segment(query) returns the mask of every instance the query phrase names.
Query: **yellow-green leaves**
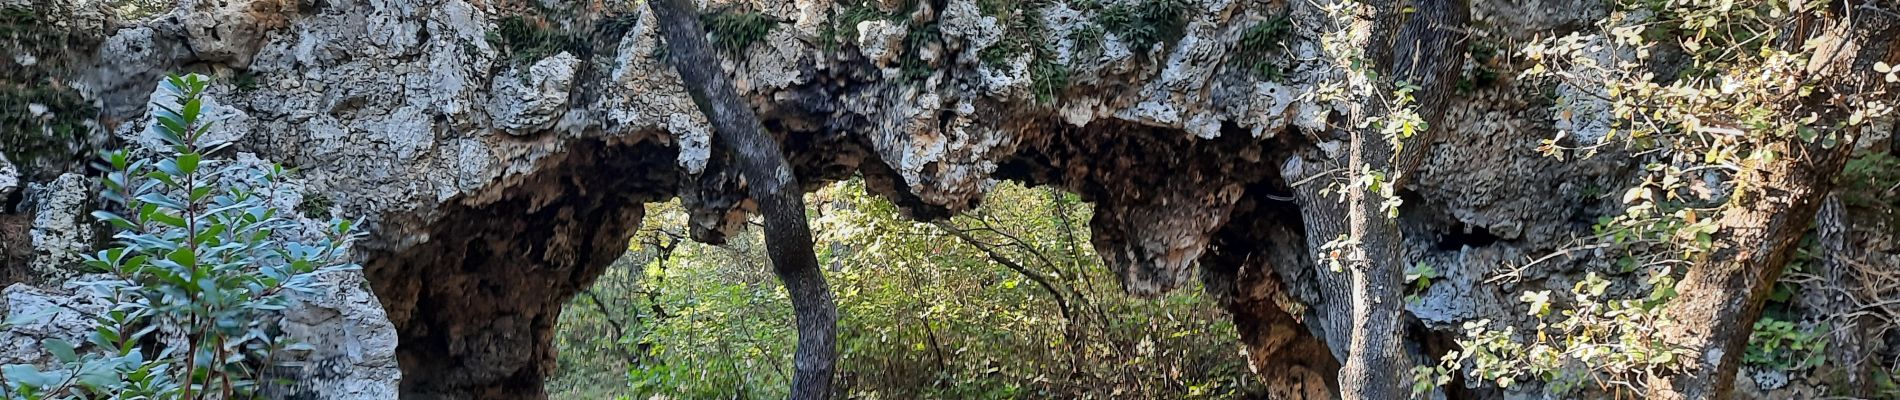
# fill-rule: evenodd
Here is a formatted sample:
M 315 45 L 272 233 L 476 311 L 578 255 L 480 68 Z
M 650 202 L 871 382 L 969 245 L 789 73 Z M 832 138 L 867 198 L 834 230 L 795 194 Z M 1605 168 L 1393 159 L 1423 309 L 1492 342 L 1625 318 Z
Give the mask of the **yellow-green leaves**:
M 1526 291 L 1519 296 L 1519 301 L 1529 304 L 1530 308 L 1530 315 L 1538 317 L 1544 317 L 1549 315 L 1551 311 L 1551 293 L 1548 289 L 1543 291 Z

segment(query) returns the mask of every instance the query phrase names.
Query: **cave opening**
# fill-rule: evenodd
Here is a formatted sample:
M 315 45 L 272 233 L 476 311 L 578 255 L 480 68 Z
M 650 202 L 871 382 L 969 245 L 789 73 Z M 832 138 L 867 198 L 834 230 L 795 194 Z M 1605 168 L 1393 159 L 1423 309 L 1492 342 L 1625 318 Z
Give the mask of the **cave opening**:
M 1457 251 L 1467 248 L 1480 248 L 1494 244 L 1503 239 L 1494 234 L 1484 227 L 1471 225 L 1461 222 L 1451 222 L 1445 231 L 1439 232 L 1434 247 L 1441 251 Z
M 1121 266 L 1125 290 L 1138 296 L 1168 290 L 1191 272 L 1198 272 L 1203 289 L 1225 307 L 1235 323 L 1252 366 L 1276 398 L 1324 398 L 1337 391 L 1338 362 L 1315 321 L 1314 309 L 1298 303 L 1319 298 L 1300 214 L 1288 182 L 1280 175 L 1280 164 L 1303 139 L 1291 134 L 1257 139 L 1246 130 L 1229 124 L 1213 139 L 1201 139 L 1180 129 L 1160 128 L 1107 119 L 1078 127 L 1057 122 L 1035 128 L 1014 155 L 999 164 L 993 176 L 1032 185 L 1050 185 L 1075 193 L 1098 208 L 1090 226 L 1094 234 L 1093 245 L 1111 267 Z
M 399 391 L 404 399 L 494 399 L 545 398 L 542 383 L 553 368 L 554 350 L 549 340 L 563 304 L 588 285 L 622 252 L 644 213 L 644 204 L 670 196 L 683 179 L 675 166 L 675 147 L 649 140 L 624 143 L 591 140 L 569 143 L 569 149 L 543 160 L 534 173 L 485 192 L 452 199 L 429 224 L 389 224 L 424 227 L 422 232 L 377 232 L 383 236 L 416 240 L 400 252 L 368 248 L 363 269 L 398 333 L 396 356 L 402 375 Z M 391 219 L 418 217 L 392 214 Z

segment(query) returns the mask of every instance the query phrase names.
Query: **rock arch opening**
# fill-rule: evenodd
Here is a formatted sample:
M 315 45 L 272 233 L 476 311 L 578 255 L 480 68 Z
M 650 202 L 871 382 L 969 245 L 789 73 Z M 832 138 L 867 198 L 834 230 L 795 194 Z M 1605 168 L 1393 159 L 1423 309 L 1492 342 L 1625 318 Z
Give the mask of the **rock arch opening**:
M 644 213 L 644 203 L 670 197 L 683 178 L 673 166 L 675 150 L 652 141 L 623 144 L 595 140 L 579 142 L 541 162 L 542 166 L 515 184 L 448 204 L 419 232 L 378 232 L 384 236 L 407 235 L 418 242 L 399 252 L 370 250 L 364 270 L 398 332 L 397 359 L 403 372 L 401 394 L 408 399 L 542 398 L 542 382 L 553 367 L 552 331 L 562 304 L 588 285 L 622 252 Z

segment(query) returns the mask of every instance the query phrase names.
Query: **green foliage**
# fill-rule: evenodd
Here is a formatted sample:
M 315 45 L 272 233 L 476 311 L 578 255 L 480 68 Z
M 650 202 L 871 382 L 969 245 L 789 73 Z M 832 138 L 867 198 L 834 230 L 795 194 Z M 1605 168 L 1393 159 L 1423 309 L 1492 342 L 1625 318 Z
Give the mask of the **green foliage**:
M 700 18 L 710 37 L 714 47 L 734 57 L 741 56 L 750 46 L 763 40 L 779 22 L 757 12 L 743 12 L 718 11 L 702 14 Z
M 584 40 L 554 27 L 544 19 L 520 15 L 511 15 L 500 19 L 497 30 L 489 32 L 486 38 L 492 45 L 501 50 L 506 58 L 514 62 L 521 63 L 533 62 L 560 52 L 574 50 L 585 45 Z
M 1439 274 L 1433 266 L 1422 261 L 1416 263 L 1405 271 L 1404 281 L 1412 282 L 1412 286 L 1408 290 L 1408 295 L 1406 299 L 1406 303 L 1410 304 L 1418 301 L 1418 295 L 1429 290 L 1433 280 L 1438 278 Z
M 123 150 L 106 155 L 102 197 L 117 207 L 92 213 L 118 230 L 114 246 L 85 257 L 87 267 L 116 276 L 117 280 L 90 283 L 92 291 L 114 302 L 105 314 L 94 316 L 97 327 L 86 343 L 92 348 L 81 355 L 75 344 L 51 339 L 41 344 L 60 364 L 56 370 L 42 371 L 30 365 L 6 365 L 0 391 L 7 399 L 164 398 L 231 398 L 256 394 L 262 372 L 278 353 L 298 346 L 279 334 L 277 324 L 291 296 L 316 291 L 318 274 L 358 268 L 343 256 L 354 235 L 349 221 L 333 220 L 321 239 L 303 242 L 294 237 L 299 224 L 281 217 L 270 202 L 285 175 L 281 167 L 262 168 L 206 157 L 224 145 L 208 140 L 213 122 L 203 119 L 203 95 L 210 82 L 197 75 L 169 78 L 164 86 L 178 101 L 159 107 L 153 133 L 167 145 L 164 159 L 145 159 Z M 140 343 L 155 331 L 182 341 L 185 348 L 167 348 L 150 357 Z M 129 217 L 112 210 L 131 211 Z
M 1466 48 L 1466 53 L 1473 65 L 1465 70 L 1463 75 L 1455 84 L 1454 88 L 1458 93 L 1466 94 L 1495 85 L 1500 79 L 1499 73 L 1494 65 L 1499 55 L 1497 47 L 1490 43 L 1473 40 Z
M 1053 43 L 1046 38 L 1047 30 L 1041 18 L 1041 11 L 1046 2 L 985 2 L 985 13 L 995 16 L 1004 25 L 1004 33 L 998 42 L 980 51 L 979 58 L 988 65 L 995 66 L 1004 65 L 1019 55 L 1030 54 L 1034 57 L 1040 52 L 1053 53 Z
M 820 261 L 837 296 L 840 313 L 840 391 L 847 398 L 1231 398 L 1257 394 L 1258 387 L 1230 341 L 1237 334 L 1226 316 L 1194 287 L 1156 301 L 1128 298 L 1087 244 L 1089 210 L 1072 196 L 1002 184 L 992 192 L 985 206 L 940 225 L 907 220 L 894 205 L 865 193 L 862 181 L 831 186 L 808 197 L 814 211 Z M 559 328 L 561 368 L 550 390 L 559 397 L 769 398 L 785 394 L 793 339 L 789 304 L 768 266 L 757 231 L 744 233 L 720 248 L 679 241 L 686 215 L 675 203 L 653 207 L 631 253 L 593 288 L 605 310 L 596 309 L 591 296 L 582 296 L 566 308 Z M 601 385 L 594 370 L 630 371 L 628 385 Z M 598 334 L 612 329 L 614 319 L 626 335 Z M 946 229 L 967 233 L 975 242 L 960 240 Z M 997 260 L 1026 267 L 1028 275 Z M 1039 284 L 1030 274 L 1045 278 L 1050 286 Z
M 858 24 L 865 21 L 880 20 L 897 21 L 902 19 L 902 13 L 885 13 L 877 9 L 875 2 L 867 1 L 845 4 L 841 4 L 842 9 L 821 32 L 821 38 L 828 51 L 834 51 L 844 44 L 856 42 L 858 35 Z
M 1097 56 L 1101 54 L 1103 43 L 1105 39 L 1105 30 L 1099 25 L 1095 25 L 1091 24 L 1078 28 L 1071 32 L 1070 40 L 1073 44 L 1074 54 L 1081 56 Z
M 1828 328 L 1826 324 L 1804 328 L 1792 322 L 1763 317 L 1755 323 L 1749 339 L 1747 350 L 1743 359 L 1746 364 L 1766 369 L 1787 372 L 1798 372 L 1822 365 L 1826 359 L 1826 350 L 1828 343 Z
M 978 55 L 985 64 L 994 68 L 1006 66 L 1013 60 L 1027 54 L 1029 63 L 1028 70 L 1031 80 L 1031 93 L 1038 103 L 1051 104 L 1069 87 L 1069 67 L 1058 62 L 1057 57 L 1056 41 L 1052 40 L 1042 18 L 1042 9 L 1048 5 L 1047 1 L 998 1 L 980 2 L 983 9 L 1005 23 L 1003 36 L 998 42 L 980 51 Z
M 1502 330 L 1495 330 L 1488 319 L 1464 323 L 1465 336 L 1457 341 L 1459 349 L 1446 354 L 1438 365 L 1416 367 L 1414 390 L 1421 393 L 1450 382 L 1453 374 L 1464 374 L 1467 378 L 1506 387 L 1528 380 L 1545 382 L 1545 392 L 1562 397 L 1575 397 L 1581 391 L 1592 390 L 1616 393 L 1641 393 L 1646 378 L 1677 369 L 1692 352 L 1664 343 L 1658 328 L 1666 324 L 1660 305 L 1669 299 L 1658 290 L 1646 299 L 1615 299 L 1604 296 L 1612 283 L 1593 272 L 1572 287 L 1569 307 L 1558 307 L 1551 291 L 1524 292 L 1519 300 L 1529 305 L 1529 314 L 1539 321 L 1535 331 L 1520 333 L 1508 325 Z M 1666 274 L 1650 277 L 1650 284 L 1657 286 L 1670 286 L 1671 279 Z
M 1095 20 L 1109 32 L 1114 34 L 1138 54 L 1146 54 L 1154 45 L 1177 39 L 1182 36 L 1188 21 L 1187 17 L 1188 5 L 1184 0 L 1129 0 L 1109 5 L 1096 16 Z
M 1285 69 L 1275 61 L 1273 56 L 1281 52 L 1292 30 L 1290 19 L 1287 15 L 1279 15 L 1245 29 L 1236 45 L 1234 61 L 1247 71 L 1259 78 L 1271 81 L 1278 81 L 1284 78 Z
M 1068 86 L 1069 67 L 1058 63 L 1040 60 L 1031 64 L 1031 90 L 1037 101 L 1046 104 L 1052 103 Z
M 590 60 L 602 45 L 610 48 L 636 24 L 636 14 L 632 12 L 618 12 L 602 16 L 588 26 L 572 28 L 564 27 L 546 17 L 535 15 L 512 15 L 504 17 L 498 22 L 498 29 L 486 33 L 485 40 L 501 52 L 504 58 L 515 63 L 530 63 L 565 51 L 582 60 Z
M 941 43 L 941 33 L 937 22 L 933 21 L 918 27 L 909 30 L 904 40 L 904 50 L 901 68 L 903 80 L 909 82 L 921 82 L 933 74 L 932 68 L 919 57 L 924 48 L 932 43 Z
M 844 44 L 855 43 L 859 34 L 857 25 L 862 22 L 878 20 L 911 24 L 902 43 L 899 77 L 901 81 L 913 83 L 924 81 L 934 73 L 934 67 L 920 58 L 922 53 L 930 45 L 943 42 L 938 22 L 934 20 L 922 23 L 911 22 L 905 17 L 914 11 L 918 4 L 915 0 L 903 2 L 899 10 L 887 13 L 878 9 L 875 2 L 844 3 L 840 6 L 842 11 L 828 24 L 824 26 L 820 34 L 822 46 L 827 51 L 836 51 Z
M 1900 203 L 1900 198 L 1895 191 L 1900 191 L 1900 158 L 1888 152 L 1867 152 L 1847 161 L 1841 175 L 1839 193 L 1841 199 L 1845 205 L 1861 210 L 1869 210 L 1864 215 L 1873 215 L 1878 221 L 1864 221 L 1884 223 L 1893 233 L 1900 234 Z
M 249 92 L 257 89 L 257 75 L 249 71 L 242 71 L 237 73 L 233 74 L 232 81 L 233 87 L 239 92 Z
M 312 219 L 323 219 L 327 218 L 331 207 L 334 205 L 334 201 L 326 193 L 316 192 L 305 193 L 303 200 L 296 208 L 297 212 L 304 217 Z

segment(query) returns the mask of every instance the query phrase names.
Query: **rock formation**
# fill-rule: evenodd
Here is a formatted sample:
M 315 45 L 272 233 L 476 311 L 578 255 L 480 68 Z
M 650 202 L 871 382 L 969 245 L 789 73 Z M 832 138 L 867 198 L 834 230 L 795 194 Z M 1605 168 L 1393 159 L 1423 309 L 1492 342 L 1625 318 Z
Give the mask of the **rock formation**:
M 302 210 L 311 217 L 360 216 L 371 235 L 355 251 L 366 268 L 297 316 L 294 334 L 323 344 L 301 361 L 310 382 L 295 398 L 530 398 L 542 395 L 541 382 L 555 366 L 550 336 L 562 305 L 621 254 L 647 203 L 678 196 L 691 211 L 695 239 L 717 243 L 751 210 L 729 160 L 667 63 L 652 18 L 639 3 L 614 0 L 575 3 L 498 0 L 189 0 L 159 15 L 133 20 L 93 1 L 12 0 L 0 8 L 33 13 L 73 38 L 71 48 L 0 48 L 6 59 L 61 59 L 63 65 L 12 63 L 11 68 L 44 70 L 98 110 L 82 122 L 101 133 L 74 142 L 138 144 L 146 95 L 163 72 L 196 72 L 217 76 L 222 128 L 238 145 L 229 152 L 281 163 L 302 171 Z M 1281 393 L 1325 393 L 1338 367 L 1337 319 L 1312 276 L 1331 273 L 1309 251 L 1294 186 L 1329 184 L 1309 160 L 1338 159 L 1342 144 L 1319 136 L 1335 106 L 1303 95 L 1336 74 L 1317 59 L 1320 11 L 1313 2 L 1269 0 L 1144 0 L 989 4 L 972 0 L 877 2 L 710 0 L 701 4 L 711 14 L 755 13 L 769 33 L 754 37 L 714 30 L 714 43 L 733 43 L 723 62 L 809 187 L 861 174 L 868 186 L 919 219 L 941 218 L 973 207 L 998 179 L 1059 187 L 1096 204 L 1093 243 L 1130 293 L 1149 296 L 1199 279 L 1231 308 L 1251 358 Z M 1405 253 L 1438 268 L 1440 278 L 1410 307 L 1418 353 L 1435 353 L 1464 320 L 1524 321 L 1514 294 L 1531 288 L 1567 288 L 1598 260 L 1561 256 L 1526 267 L 1528 260 L 1561 251 L 1617 204 L 1591 191 L 1620 186 L 1632 167 L 1612 158 L 1557 160 L 1535 150 L 1556 131 L 1593 125 L 1553 111 L 1579 97 L 1549 82 L 1517 82 L 1507 76 L 1475 83 L 1459 95 L 1404 204 Z M 101 240 L 85 218 L 91 189 L 79 159 L 22 161 L 11 147 L 0 161 L 0 283 L 42 283 L 73 274 L 72 254 Z M 1474 1 L 1473 15 L 1500 41 L 1579 30 L 1606 12 L 1598 1 Z M 1292 21 L 1272 46 L 1241 46 L 1251 29 L 1277 21 Z M 6 291 L 12 308 L 38 307 L 31 298 L 58 297 L 22 287 Z M 1177 9 L 1107 18 L 1123 3 Z M 9 346 L 39 330 L 0 334 Z M 1492 67 L 1474 56 L 1467 70 Z M 1488 285 L 1503 270 L 1516 278 Z

